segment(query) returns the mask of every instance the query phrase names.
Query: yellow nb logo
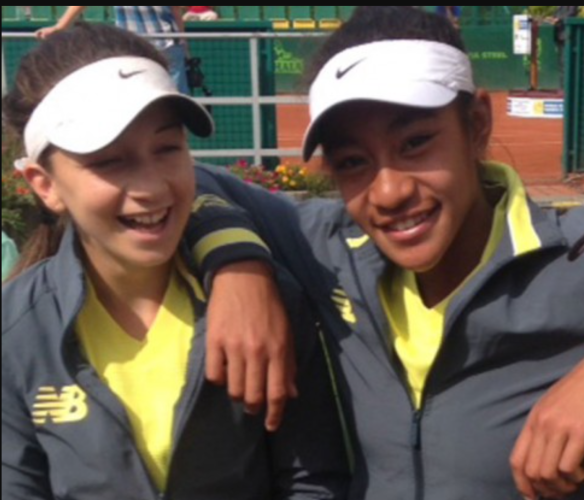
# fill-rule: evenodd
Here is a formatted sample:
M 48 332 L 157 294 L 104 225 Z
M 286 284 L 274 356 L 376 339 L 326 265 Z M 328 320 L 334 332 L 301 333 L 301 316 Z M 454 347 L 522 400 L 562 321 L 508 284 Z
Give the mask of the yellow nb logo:
M 353 310 L 352 304 L 346 294 L 342 289 L 338 288 L 333 291 L 332 301 L 334 301 L 343 319 L 348 323 L 355 324 L 357 320 Z
M 88 410 L 85 392 L 75 385 L 63 387 L 60 393 L 55 387 L 40 387 L 33 406 L 32 416 L 34 424 L 39 425 L 43 425 L 49 422 L 56 424 L 60 424 L 78 422 L 84 419 L 88 414 Z

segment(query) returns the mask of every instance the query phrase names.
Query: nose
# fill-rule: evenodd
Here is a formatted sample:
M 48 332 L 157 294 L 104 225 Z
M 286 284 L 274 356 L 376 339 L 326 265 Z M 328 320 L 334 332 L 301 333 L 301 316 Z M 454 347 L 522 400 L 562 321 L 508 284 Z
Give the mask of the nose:
M 401 170 L 388 167 L 382 167 L 377 172 L 369 189 L 369 202 L 381 210 L 392 210 L 399 209 L 411 199 L 415 192 L 416 186 L 415 179 L 407 172 Z
M 129 194 L 137 199 L 148 199 L 155 198 L 167 192 L 168 188 L 168 184 L 165 172 L 164 165 L 159 162 L 154 158 L 141 158 L 136 160 L 134 168 L 129 169 L 128 190 Z

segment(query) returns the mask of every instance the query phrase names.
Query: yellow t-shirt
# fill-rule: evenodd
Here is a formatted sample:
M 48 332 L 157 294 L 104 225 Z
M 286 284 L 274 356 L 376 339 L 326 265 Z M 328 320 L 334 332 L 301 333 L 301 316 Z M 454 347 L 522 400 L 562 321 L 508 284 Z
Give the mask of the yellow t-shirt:
M 85 304 L 77 319 L 76 330 L 89 361 L 100 377 L 119 398 L 124 405 L 131 423 L 137 447 L 159 491 L 165 491 L 170 462 L 176 406 L 180 399 L 186 380 L 189 354 L 195 333 L 194 308 L 184 282 L 178 272 L 174 272 L 157 315 L 144 340 L 139 341 L 129 336 L 115 321 L 99 300 L 90 284 Z
M 460 292 L 465 285 L 492 257 L 504 233 L 508 197 L 506 193 L 496 205 L 490 236 L 480 262 L 470 275 L 451 294 L 438 304 L 431 308 L 426 307 L 418 288 L 415 273 L 394 267 L 392 274 L 381 281 L 379 291 L 384 309 L 389 320 L 396 351 L 405 368 L 415 406 L 420 409 L 424 387 L 429 372 L 441 346 L 444 330 L 444 320 L 448 306 L 454 296 Z

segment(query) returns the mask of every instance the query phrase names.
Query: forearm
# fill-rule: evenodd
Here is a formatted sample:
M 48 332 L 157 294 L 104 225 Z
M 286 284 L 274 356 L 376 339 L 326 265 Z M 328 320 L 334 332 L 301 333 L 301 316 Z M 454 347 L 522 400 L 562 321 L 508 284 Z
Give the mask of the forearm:
M 257 234 L 257 231 L 243 211 L 230 205 L 221 198 L 213 194 L 199 195 L 193 206 L 192 213 L 185 235 L 188 256 L 194 259 L 194 263 L 204 279 L 207 290 L 211 289 L 211 281 L 216 272 L 227 265 L 243 261 L 262 261 L 270 267 L 272 259 L 270 252 L 267 246 Z
M 291 272 L 299 282 L 309 297 L 317 304 L 330 297 L 330 282 L 328 278 L 329 272 L 315 256 L 312 245 L 317 245 L 323 230 L 322 221 L 331 215 L 329 210 L 314 210 L 318 206 L 323 206 L 318 202 L 305 202 L 300 206 L 281 196 L 277 196 L 264 189 L 244 183 L 231 174 L 203 167 L 198 170 L 198 188 L 203 192 L 217 193 L 236 207 L 241 207 L 243 216 L 248 218 L 249 224 L 256 228 L 259 236 L 269 247 L 273 259 L 281 264 Z
M 257 244 L 257 232 L 262 239 L 267 235 L 278 248 L 278 252 L 282 262 L 296 255 L 301 263 L 304 257 L 309 258 L 310 249 L 302 251 L 292 235 L 294 224 L 287 221 L 288 209 L 295 215 L 294 207 L 275 199 L 266 191 L 251 188 L 234 177 L 211 168 L 199 166 L 197 172 L 198 200 L 204 203 L 195 213 L 205 228 L 193 232 L 201 241 L 191 247 L 207 278 L 215 277 L 209 304 L 207 374 L 209 380 L 221 384 L 228 381 L 229 394 L 245 402 L 247 411 L 255 413 L 264 401 L 268 404 L 266 426 L 270 431 L 278 427 L 286 399 L 295 395 L 293 350 L 287 319 L 269 269 L 252 269 L 252 262 L 241 262 L 235 265 L 227 265 L 242 260 L 226 247 L 222 254 L 226 259 L 207 258 L 207 249 L 212 248 L 205 240 L 226 243 L 229 239 L 224 235 L 239 234 L 238 248 L 247 252 L 261 250 L 261 245 L 257 248 L 245 247 L 242 236 L 251 236 L 250 245 Z M 249 212 L 220 198 L 238 202 L 257 216 L 259 225 L 276 225 L 269 230 L 256 231 L 256 220 L 251 221 Z M 298 272 L 315 277 L 309 266 L 300 265 Z M 272 233 L 287 235 L 286 242 Z M 254 259 L 248 253 L 247 260 Z
M 183 7 L 181 6 L 171 6 L 172 12 L 179 32 L 185 32 L 185 26 L 184 22 L 182 18 L 182 13 Z
M 81 13 L 85 10 L 86 6 L 69 6 L 56 24 L 55 27 L 60 30 L 63 30 L 67 28 L 79 17 Z
M 276 196 L 261 188 L 244 183 L 232 175 L 217 169 L 202 166 L 197 170 L 198 180 L 197 188 L 202 195 L 209 193 L 218 195 L 229 203 L 229 208 L 224 208 L 225 214 L 238 212 L 242 220 L 247 218 L 247 224 L 256 229 L 258 234 L 271 250 L 277 254 L 282 263 L 286 265 L 286 257 L 293 253 L 302 259 L 303 254 L 295 251 L 300 240 L 304 239 L 299 223 L 296 207 L 289 201 Z

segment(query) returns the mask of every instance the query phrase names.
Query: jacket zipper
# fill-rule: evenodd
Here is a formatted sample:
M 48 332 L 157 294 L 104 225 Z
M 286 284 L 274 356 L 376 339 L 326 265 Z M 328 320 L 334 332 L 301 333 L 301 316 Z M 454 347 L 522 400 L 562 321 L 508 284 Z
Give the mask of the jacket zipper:
M 423 402 L 426 396 L 423 393 L 422 404 L 419 409 L 416 409 L 412 396 L 409 384 L 405 373 L 405 369 L 399 358 L 392 362 L 392 348 L 389 344 L 387 336 L 383 334 L 382 329 L 369 305 L 369 300 L 363 300 L 364 307 L 369 317 L 371 323 L 386 349 L 386 354 L 389 364 L 393 367 L 396 372 L 410 404 L 412 415 L 412 420 L 410 428 L 410 439 L 414 472 L 415 500 L 423 500 L 425 488 L 424 485 L 424 466 L 421 453 L 422 449 L 421 424 L 423 413 Z M 347 249 L 353 277 L 361 296 L 365 298 L 367 296 L 364 292 L 362 283 L 356 269 L 357 267 L 353 253 Z M 340 233 L 339 237 L 344 247 L 346 247 Z
M 416 500 L 423 500 L 425 493 L 424 470 L 422 456 L 421 424 L 421 422 L 423 413 L 421 409 L 414 411 L 412 419 L 411 434 L 411 444 L 413 452 L 415 487 L 415 496 Z

